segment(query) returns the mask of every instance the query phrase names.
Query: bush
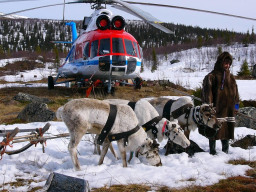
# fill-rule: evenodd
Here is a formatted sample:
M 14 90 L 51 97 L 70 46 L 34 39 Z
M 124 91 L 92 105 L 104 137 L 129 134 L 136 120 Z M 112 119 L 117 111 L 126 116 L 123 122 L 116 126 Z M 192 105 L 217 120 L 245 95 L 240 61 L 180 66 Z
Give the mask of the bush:
M 197 88 L 192 92 L 192 95 L 201 99 L 201 95 L 202 89 L 201 87 Z M 198 99 L 194 99 L 194 105 L 197 106 L 202 104 L 202 102 L 197 100 Z
M 238 71 L 237 76 L 242 77 L 247 77 L 251 75 L 251 71 L 249 69 L 247 61 L 245 60 L 242 65 L 239 72 Z

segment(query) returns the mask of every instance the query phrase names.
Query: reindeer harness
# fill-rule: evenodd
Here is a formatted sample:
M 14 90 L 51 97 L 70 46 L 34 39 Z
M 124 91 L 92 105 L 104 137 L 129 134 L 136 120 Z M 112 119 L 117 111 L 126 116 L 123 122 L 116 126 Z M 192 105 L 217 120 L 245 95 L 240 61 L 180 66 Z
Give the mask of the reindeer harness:
M 174 117 L 172 118 L 176 119 L 180 116 L 184 114 L 185 114 L 185 118 L 187 121 L 186 127 L 188 128 L 188 120 L 190 112 L 191 108 L 192 110 L 193 105 L 191 104 L 186 104 L 178 108 L 172 112 L 171 113 L 171 108 L 172 104 L 177 100 L 172 100 L 172 99 L 168 101 L 165 105 L 163 109 L 163 117 L 167 119 L 170 119 L 170 117 Z
M 152 133 L 155 138 L 157 138 L 158 128 L 157 130 L 156 126 L 158 123 L 162 118 L 161 116 L 158 116 L 156 117 L 142 125 L 142 126 L 146 132 L 150 130 L 152 130 Z M 135 108 L 136 102 L 129 102 L 128 105 L 134 110 Z
M 97 141 L 97 144 L 102 145 L 102 144 L 108 135 L 108 138 L 110 142 L 115 140 L 119 140 L 124 138 L 124 146 L 127 146 L 128 142 L 128 137 L 139 130 L 140 128 L 138 125 L 134 128 L 133 129 L 126 132 L 114 134 L 109 135 L 109 133 L 111 129 L 112 128 L 115 121 L 117 112 L 117 108 L 116 105 L 114 105 L 110 104 L 110 110 L 109 115 L 107 121 L 100 134 Z

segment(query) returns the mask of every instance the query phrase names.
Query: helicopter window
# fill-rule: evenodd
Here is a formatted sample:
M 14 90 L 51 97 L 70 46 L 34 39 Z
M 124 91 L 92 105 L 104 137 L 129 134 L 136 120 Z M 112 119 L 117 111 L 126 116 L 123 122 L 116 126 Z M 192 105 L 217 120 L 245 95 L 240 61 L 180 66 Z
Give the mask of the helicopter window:
M 84 59 L 87 59 L 89 56 L 89 42 L 86 42 L 84 48 L 83 55 Z
M 133 47 L 132 41 L 125 39 L 125 45 L 127 54 L 135 56 L 136 54 L 135 49 Z
M 96 40 L 92 42 L 91 45 L 91 58 L 95 58 L 93 57 L 97 56 L 98 48 L 98 40 Z
M 124 53 L 124 51 L 123 42 L 121 38 L 112 38 L 112 49 L 113 53 Z
M 71 49 L 71 51 L 69 53 L 69 62 L 72 62 L 74 59 L 75 50 L 75 46 L 74 45 Z
M 110 39 L 108 38 L 106 39 L 102 39 L 100 40 L 100 44 L 99 55 L 103 55 L 111 53 L 110 52 Z
M 139 58 L 139 53 L 138 46 L 136 42 L 133 42 L 133 45 L 135 49 L 136 54 Z

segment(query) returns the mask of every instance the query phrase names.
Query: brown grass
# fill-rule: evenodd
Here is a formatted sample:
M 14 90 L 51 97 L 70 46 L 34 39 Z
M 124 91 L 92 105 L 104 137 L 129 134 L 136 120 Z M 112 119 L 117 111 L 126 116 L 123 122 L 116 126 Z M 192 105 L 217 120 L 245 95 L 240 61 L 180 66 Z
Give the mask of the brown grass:
M 19 179 L 15 179 L 17 180 L 9 183 L 6 183 L 5 186 L 9 185 L 10 187 L 7 188 L 9 189 L 6 189 L 2 186 L 0 186 L 0 190 L 1 188 L 0 192 L 16 191 L 14 189 L 19 187 L 26 186 L 27 186 L 34 182 L 38 182 L 32 179 L 23 179 L 17 178 Z M 30 190 L 26 192 L 35 192 L 42 189 L 42 187 L 35 187 Z
M 13 97 L 20 92 L 29 94 L 50 99 L 52 102 L 48 104 L 48 108 L 55 111 L 61 106 L 65 104 L 68 100 L 76 98 L 84 98 L 86 94 L 86 88 L 75 88 L 56 87 L 52 90 L 50 90 L 46 87 L 23 87 L 9 88 L 5 88 L 1 89 L 0 96 L 0 124 L 5 124 L 22 123 L 16 118 L 18 114 L 28 103 L 20 102 L 13 100 Z M 120 98 L 135 101 L 141 98 L 149 97 L 153 97 L 173 95 L 178 95 L 172 92 L 170 88 L 166 87 L 161 87 L 157 86 L 151 87 L 143 87 L 139 90 L 134 90 L 134 87 L 124 86 L 124 87 L 120 86 L 116 88 L 115 96 L 109 95 L 105 95 L 101 93 L 101 90 L 96 88 L 96 98 L 100 100 L 108 98 Z M 94 98 L 94 94 L 91 92 L 90 98 Z

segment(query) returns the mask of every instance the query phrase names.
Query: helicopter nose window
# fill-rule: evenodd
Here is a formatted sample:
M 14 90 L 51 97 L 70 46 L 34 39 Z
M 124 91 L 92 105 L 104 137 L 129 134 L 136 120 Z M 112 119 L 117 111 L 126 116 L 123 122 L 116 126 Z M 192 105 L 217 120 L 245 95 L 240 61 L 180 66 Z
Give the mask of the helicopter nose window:
M 135 42 L 133 42 L 133 47 L 134 45 L 136 55 L 139 57 L 139 55 L 138 44 Z
M 110 52 L 110 39 L 108 38 L 106 39 L 102 39 L 100 40 L 100 44 L 99 55 L 103 55 L 111 53 Z
M 136 52 L 133 46 L 132 41 L 125 39 L 125 45 L 126 51 L 128 55 L 136 56 Z
M 97 56 L 98 48 L 98 40 L 96 40 L 92 42 L 91 45 L 91 55 L 90 53 L 92 59 L 93 58 L 96 56 Z
M 112 38 L 112 49 L 113 53 L 124 53 L 124 51 L 123 42 L 121 38 Z
M 85 60 L 89 57 L 89 42 L 86 42 L 84 47 L 83 56 Z

